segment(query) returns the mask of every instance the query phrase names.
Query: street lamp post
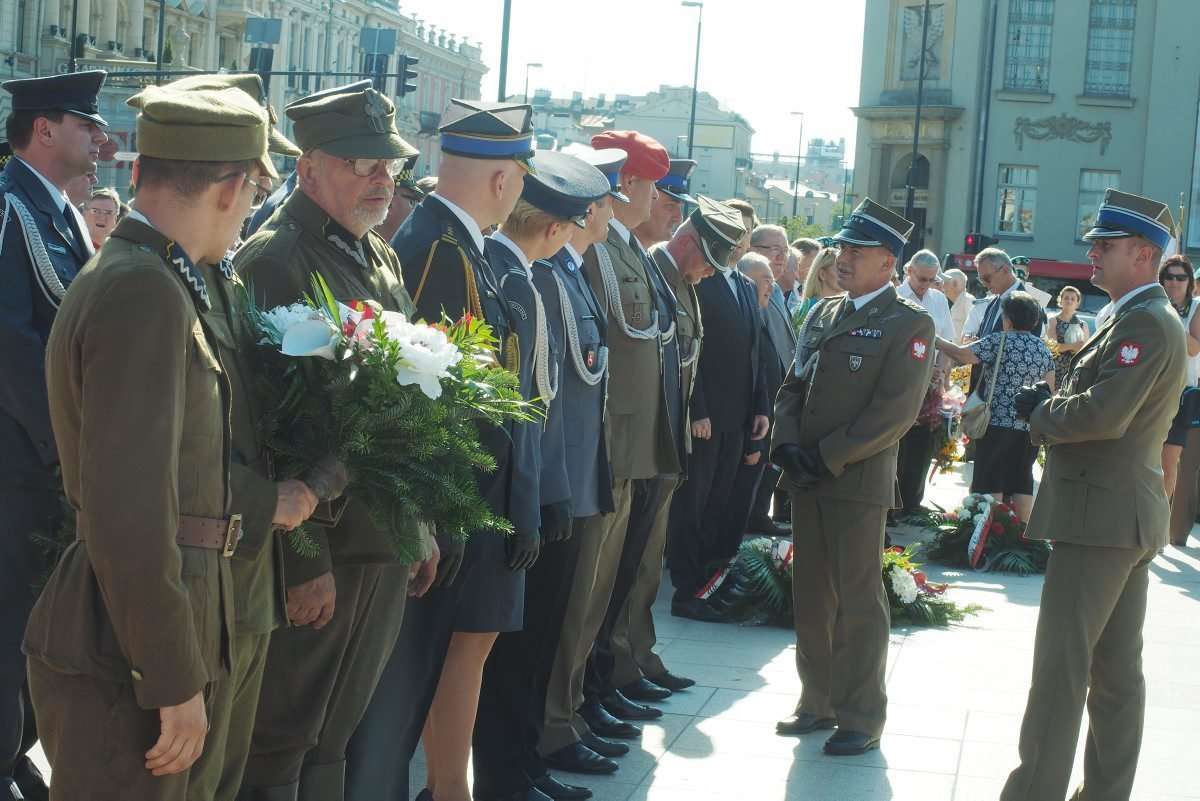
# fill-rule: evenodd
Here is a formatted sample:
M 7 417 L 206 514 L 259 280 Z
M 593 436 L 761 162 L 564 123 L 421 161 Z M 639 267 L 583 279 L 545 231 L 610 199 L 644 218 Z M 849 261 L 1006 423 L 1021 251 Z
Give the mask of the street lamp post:
M 681 5 L 685 7 L 694 7 L 698 9 L 696 42 L 696 48 L 694 64 L 694 74 L 692 100 L 688 132 L 688 159 L 693 157 L 694 132 L 698 92 L 698 72 L 700 52 L 703 4 L 698 0 L 682 0 Z
M 792 217 L 795 218 L 797 214 L 800 180 L 801 159 L 803 156 L 803 140 L 804 118 L 804 112 L 794 112 L 790 114 L 800 117 L 800 126 L 795 175 L 795 183 L 793 189 Z
M 523 100 L 524 103 L 529 103 L 529 85 L 530 71 L 535 68 L 540 69 L 543 65 L 537 62 L 526 63 L 525 82 Z
M 922 112 L 927 50 L 927 43 L 930 21 L 930 0 L 925 0 L 924 4 L 923 19 L 922 44 L 919 69 L 912 152 L 907 177 L 905 212 L 905 219 L 912 220 L 915 201 L 915 190 L 914 181 L 919 150 L 920 128 Z
M 73 0 L 72 8 L 72 12 L 70 52 L 68 71 L 74 73 L 77 69 L 76 52 L 78 40 L 78 14 L 79 0 Z
M 165 43 L 165 14 L 166 0 L 159 0 L 160 7 L 158 17 L 157 46 L 156 71 L 155 83 L 158 85 L 162 83 L 163 63 L 163 54 Z
M 502 33 L 498 83 L 498 101 L 502 102 L 506 101 L 506 82 L 508 61 L 509 39 L 511 12 L 511 0 L 504 0 L 503 6 Z

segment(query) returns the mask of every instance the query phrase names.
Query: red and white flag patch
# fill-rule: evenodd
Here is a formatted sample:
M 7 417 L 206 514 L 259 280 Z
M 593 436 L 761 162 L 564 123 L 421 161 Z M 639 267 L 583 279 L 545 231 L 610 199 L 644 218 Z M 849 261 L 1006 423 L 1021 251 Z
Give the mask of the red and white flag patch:
M 1117 355 L 1117 359 L 1118 365 L 1123 367 L 1132 366 L 1138 364 L 1143 354 L 1143 346 L 1136 342 L 1128 341 L 1120 344 Z
M 910 355 L 914 360 L 923 361 L 926 359 L 928 348 L 928 341 L 920 338 L 914 338 L 910 344 Z

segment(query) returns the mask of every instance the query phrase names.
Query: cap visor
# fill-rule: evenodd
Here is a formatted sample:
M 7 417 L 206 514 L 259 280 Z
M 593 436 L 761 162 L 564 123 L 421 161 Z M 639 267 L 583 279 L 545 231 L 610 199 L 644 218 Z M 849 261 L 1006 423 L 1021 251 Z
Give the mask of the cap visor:
M 678 201 L 695 205 L 698 203 L 695 198 L 686 193 L 680 192 L 659 187 L 659 191 Z
M 90 114 L 76 110 L 69 110 L 65 113 L 69 113 L 89 121 L 103 127 L 108 127 L 109 123 L 104 118 L 98 114 Z
M 1126 238 L 1136 236 L 1133 233 L 1120 229 L 1097 226 L 1092 229 L 1083 235 L 1082 240 L 1089 241 L 1096 239 L 1121 238 Z
M 609 192 L 612 197 L 621 202 L 627 204 L 631 202 L 629 198 L 623 193 L 618 190 L 614 189 Z
M 268 138 L 268 151 L 275 154 L 293 158 L 297 158 L 303 154 L 302 150 L 287 138 L 281 134 L 277 129 L 270 128 Z
M 841 242 L 866 247 L 889 247 L 877 240 L 871 238 L 867 235 L 851 228 L 844 228 L 833 237 L 834 241 Z

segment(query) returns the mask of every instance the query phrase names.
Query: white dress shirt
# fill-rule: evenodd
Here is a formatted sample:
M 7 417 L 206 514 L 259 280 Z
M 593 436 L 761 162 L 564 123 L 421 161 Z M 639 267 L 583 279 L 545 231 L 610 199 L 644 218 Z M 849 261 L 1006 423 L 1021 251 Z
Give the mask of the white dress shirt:
M 955 342 L 955 328 L 951 315 L 949 304 L 944 294 L 940 291 L 931 287 L 927 289 L 923 297 L 918 297 L 906 279 L 897 290 L 899 295 L 920 305 L 930 313 L 935 325 L 935 332 L 937 336 L 951 342 Z
M 861 309 L 872 300 L 884 292 L 891 284 L 886 282 L 884 285 L 873 291 L 856 298 L 850 298 L 851 302 L 854 303 L 856 311 Z

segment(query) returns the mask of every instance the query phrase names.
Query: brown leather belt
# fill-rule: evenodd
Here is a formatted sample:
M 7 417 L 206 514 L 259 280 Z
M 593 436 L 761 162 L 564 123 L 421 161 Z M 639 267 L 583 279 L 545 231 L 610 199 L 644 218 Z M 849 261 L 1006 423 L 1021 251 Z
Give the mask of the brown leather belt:
M 242 536 L 242 516 L 238 513 L 226 518 L 210 518 L 182 515 L 176 539 L 177 545 L 221 551 L 223 556 L 229 557 L 233 555 Z

